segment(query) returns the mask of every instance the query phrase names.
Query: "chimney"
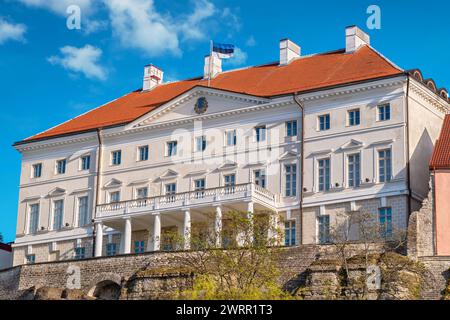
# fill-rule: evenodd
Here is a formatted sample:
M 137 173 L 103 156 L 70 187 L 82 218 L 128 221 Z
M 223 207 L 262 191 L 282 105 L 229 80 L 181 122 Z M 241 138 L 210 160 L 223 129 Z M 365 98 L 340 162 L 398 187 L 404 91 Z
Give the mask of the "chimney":
M 212 57 L 213 57 L 211 62 L 210 59 L 210 55 L 205 56 L 204 73 L 204 79 L 214 78 L 214 77 L 222 72 L 222 61 L 218 56 L 213 54 Z M 212 71 L 210 74 L 210 67 Z
M 280 65 L 286 65 L 290 63 L 293 60 L 300 57 L 301 53 L 301 47 L 296 44 L 290 40 L 288 39 L 284 39 L 280 40 Z
M 151 64 L 144 67 L 144 68 L 143 91 L 147 91 L 151 90 L 162 83 L 163 81 L 163 76 L 164 72 L 161 69 Z
M 370 36 L 356 26 L 351 26 L 346 28 L 346 53 L 350 53 L 354 52 L 364 45 L 370 45 Z

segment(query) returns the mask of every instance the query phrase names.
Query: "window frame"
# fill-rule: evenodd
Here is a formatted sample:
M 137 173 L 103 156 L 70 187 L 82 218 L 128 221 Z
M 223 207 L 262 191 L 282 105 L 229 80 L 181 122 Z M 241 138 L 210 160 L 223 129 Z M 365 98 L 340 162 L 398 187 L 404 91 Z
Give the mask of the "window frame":
M 120 148 L 119 150 L 115 150 L 111 151 L 110 157 L 111 155 L 110 165 L 113 166 L 120 166 L 122 163 L 122 151 Z M 116 153 L 118 156 L 119 157 L 115 157 Z
M 318 116 L 318 120 L 317 127 L 319 132 L 327 131 L 331 129 L 331 116 L 328 112 L 327 114 L 323 114 Z M 324 128 L 322 130 L 322 125 L 321 121 L 322 117 L 324 120 L 323 124 Z
M 107 243 L 106 248 L 106 256 L 110 257 L 112 256 L 116 256 L 117 254 L 117 244 L 115 243 Z M 114 248 L 113 253 L 112 255 L 111 252 L 111 247 L 113 247 Z
M 298 193 L 298 185 L 297 181 L 298 177 L 298 167 L 297 163 L 285 163 L 284 165 L 283 163 L 284 177 L 284 196 L 287 197 L 296 197 Z M 288 186 L 288 175 L 289 177 L 289 189 Z M 287 169 L 287 168 L 289 167 L 290 168 L 289 173 Z M 294 167 L 294 170 L 291 169 Z
M 149 160 L 149 145 L 142 145 L 137 148 L 137 153 L 138 157 L 137 161 L 140 162 L 144 162 Z
M 258 143 L 263 143 L 267 141 L 267 126 L 265 125 L 259 125 L 254 127 L 254 132 L 255 142 Z
M 346 155 L 347 175 L 346 183 L 348 188 L 357 188 L 361 186 L 361 170 L 362 168 L 361 163 L 362 165 L 361 158 L 361 154 L 362 153 L 359 152 L 355 153 L 351 153 Z M 354 159 L 353 164 L 354 167 L 357 162 L 358 165 L 357 170 L 356 169 L 355 171 L 356 167 L 352 170 L 354 171 L 353 176 L 353 185 L 351 185 L 350 180 L 351 173 L 350 162 L 350 157 L 358 157 L 358 161 L 356 162 L 355 161 Z M 360 173 L 357 176 L 356 172 Z
M 77 223 L 78 227 L 84 227 L 89 225 L 90 224 L 89 203 L 89 197 L 88 195 L 85 195 L 77 197 Z M 82 225 L 81 216 L 81 204 L 82 199 L 86 199 L 86 203 L 85 208 L 86 206 L 86 214 L 84 223 Z
M 145 253 L 146 249 L 145 242 L 144 240 L 136 240 L 138 241 L 134 241 L 134 253 L 136 254 L 140 254 Z
M 166 141 L 166 157 L 173 157 L 177 156 L 178 150 L 178 141 L 176 140 Z M 168 147 L 171 146 L 173 147 Z M 170 152 L 171 151 L 173 152 Z
M 323 157 L 325 158 L 320 158 L 316 160 L 317 162 L 316 167 L 317 165 L 317 188 L 318 192 L 326 192 L 330 191 L 331 187 L 331 180 L 332 182 L 331 175 L 331 171 L 332 173 L 331 166 L 331 157 Z M 324 179 L 323 184 L 324 188 L 321 188 L 321 181 L 320 183 L 321 175 L 321 167 L 320 163 L 323 161 L 327 161 L 328 162 L 328 166 L 324 166 L 323 168 L 329 170 L 324 172 Z M 328 182 L 327 184 L 327 179 L 326 172 L 328 172 Z
M 382 122 L 391 120 L 392 116 L 392 111 L 391 104 L 389 103 L 385 103 L 377 106 L 377 120 L 378 122 Z M 382 112 L 381 113 L 381 108 L 384 111 Z M 388 114 L 388 117 L 385 116 Z M 385 111 L 388 110 L 388 112 Z
M 38 232 L 39 232 L 40 212 L 40 203 L 31 203 L 30 205 L 29 203 L 28 213 L 28 217 L 27 234 L 35 234 Z M 37 210 L 36 214 L 37 216 L 35 224 L 36 224 L 36 231 L 30 229 L 32 229 L 31 226 L 33 211 L 33 207 L 36 206 L 37 206 Z
M 264 169 L 256 169 L 254 170 L 253 171 L 253 180 L 255 184 L 263 188 L 267 188 L 267 179 L 266 170 Z M 263 185 L 257 183 L 257 181 L 263 182 Z M 259 175 L 257 178 L 256 174 L 259 173 Z
M 61 160 L 56 160 L 56 164 L 55 173 L 57 175 L 62 175 L 66 174 L 67 170 L 67 159 L 59 159 Z M 61 173 L 60 170 L 60 169 L 63 169 Z M 61 166 L 60 168 L 60 164 L 64 164 Z
M 26 254 L 25 257 L 25 264 L 35 264 L 36 262 L 36 255 L 33 253 L 29 254 Z M 29 259 L 29 257 L 33 257 L 33 259 Z
M 388 183 L 392 181 L 393 179 L 393 156 L 392 147 L 387 147 L 389 148 L 381 148 L 377 149 L 377 174 L 378 172 L 377 179 L 378 183 Z M 386 155 L 382 158 L 380 157 L 380 153 L 383 152 L 386 154 L 386 151 L 389 151 L 389 161 L 390 175 L 386 177 L 387 173 L 388 173 L 387 168 Z M 383 159 L 384 163 L 384 170 L 383 175 L 384 173 L 384 179 L 381 179 L 381 172 L 382 174 L 380 163 L 381 159 Z
M 200 136 L 197 136 L 195 139 L 195 152 L 201 153 L 205 151 L 207 147 L 207 143 L 206 136 L 204 135 Z M 200 150 L 199 151 L 199 146 L 201 146 Z
M 64 227 L 64 215 L 65 199 L 56 199 L 52 201 L 52 230 L 55 231 L 59 231 L 63 229 Z M 60 224 L 60 228 L 56 228 L 57 216 L 57 203 L 62 203 L 61 210 L 60 215 L 61 213 Z
M 285 221 L 284 234 L 284 246 L 289 247 L 298 245 L 297 244 L 297 239 L 296 241 L 297 231 L 297 226 L 296 221 L 297 220 L 293 219 L 291 220 L 287 220 Z M 289 237 L 286 237 L 287 234 L 289 234 Z
M 41 161 L 40 163 L 36 163 L 32 165 L 32 177 L 33 179 L 37 179 L 42 177 L 42 173 L 43 165 Z M 36 169 L 39 168 L 39 175 L 36 175 Z
M 297 137 L 298 135 L 298 121 L 296 120 L 290 120 L 285 122 L 286 137 Z M 291 127 L 289 130 L 289 123 Z
M 80 171 L 89 171 L 91 168 L 91 155 L 85 155 L 80 158 Z M 88 159 L 88 161 L 86 162 L 85 163 L 85 159 Z M 85 165 L 87 164 L 87 168 Z
M 82 246 L 76 246 L 74 250 L 74 259 L 77 260 L 81 260 L 86 259 L 86 247 Z
M 380 236 L 383 238 L 387 238 L 392 236 L 393 232 L 393 220 L 392 207 L 384 207 L 378 208 L 378 222 L 380 226 Z M 384 224 L 382 224 L 382 216 L 384 219 Z M 383 216 L 382 214 L 383 211 Z
M 323 245 L 330 244 L 330 219 L 331 221 L 330 215 L 326 214 L 324 215 L 318 215 L 317 218 L 317 244 Z M 322 219 L 326 219 L 327 221 L 326 227 L 327 225 L 326 235 L 325 239 L 322 238 L 323 232 L 322 233 L 322 228 L 324 225 Z
M 361 123 L 361 113 L 360 108 L 356 108 L 347 111 L 347 126 L 352 127 L 359 126 Z M 351 114 L 355 113 L 355 117 L 354 115 L 353 118 L 354 123 L 352 125 L 351 121 L 352 120 L 351 115 Z M 356 118 L 356 112 L 358 116 Z
M 229 130 L 225 131 L 225 146 L 228 147 L 235 147 L 237 144 L 237 133 L 236 129 L 232 129 L 234 130 Z M 229 144 L 230 140 L 229 138 L 229 134 L 234 134 L 231 137 L 233 143 L 231 144 Z

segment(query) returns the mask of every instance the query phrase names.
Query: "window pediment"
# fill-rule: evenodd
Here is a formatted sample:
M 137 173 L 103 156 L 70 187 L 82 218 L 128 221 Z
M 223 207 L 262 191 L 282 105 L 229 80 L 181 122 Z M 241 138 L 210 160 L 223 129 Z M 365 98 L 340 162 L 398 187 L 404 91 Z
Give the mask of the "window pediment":
M 60 196 L 66 194 L 66 190 L 58 187 L 57 187 L 53 189 L 49 192 L 47 196 L 49 197 L 53 197 Z
M 106 183 L 103 187 L 105 189 L 114 188 L 122 186 L 122 181 L 121 181 L 117 179 L 114 178 L 112 179 Z
M 360 141 L 353 139 L 350 140 L 350 141 L 341 146 L 338 150 L 340 151 L 344 151 L 348 150 L 357 149 L 364 147 L 364 143 Z

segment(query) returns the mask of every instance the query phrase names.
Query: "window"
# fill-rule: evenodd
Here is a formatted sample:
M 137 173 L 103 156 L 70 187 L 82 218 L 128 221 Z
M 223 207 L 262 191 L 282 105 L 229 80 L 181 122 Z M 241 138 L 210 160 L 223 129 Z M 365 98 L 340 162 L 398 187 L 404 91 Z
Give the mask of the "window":
M 36 233 L 38 231 L 39 215 L 39 204 L 32 204 L 30 207 L 29 229 L 29 233 L 32 234 Z
M 390 104 L 384 104 L 386 105 L 382 105 L 378 106 L 378 119 L 379 121 L 383 121 L 390 120 L 391 114 Z
M 42 173 L 42 164 L 40 163 L 36 164 L 34 164 L 33 167 L 33 178 L 37 178 L 41 177 Z
M 289 137 L 297 136 L 298 133 L 297 128 L 297 122 L 295 119 L 294 121 L 290 121 L 286 122 L 286 135 Z
M 143 241 L 135 241 L 134 244 L 134 252 L 137 253 L 144 253 L 145 251 L 145 242 Z
M 379 182 L 384 183 L 384 182 L 388 182 L 391 180 L 392 174 L 391 152 L 390 148 L 385 150 L 381 150 L 378 152 L 379 158 Z
M 234 193 L 235 190 L 236 178 L 235 174 L 224 175 L 225 193 L 227 194 Z
M 319 187 L 319 191 L 328 191 L 330 188 L 330 159 L 320 159 L 322 160 L 318 160 L 318 171 Z
M 29 254 L 25 256 L 26 260 L 26 264 L 34 264 L 36 260 L 35 259 L 35 254 Z
M 354 109 L 356 110 L 352 110 L 348 111 L 348 125 L 351 126 L 355 126 L 360 125 L 360 110 L 358 109 Z
M 254 180 L 255 184 L 262 187 L 262 188 L 266 188 L 266 175 L 264 170 L 257 170 L 255 171 L 254 172 Z
M 389 237 L 392 235 L 392 208 L 388 207 L 386 208 L 380 208 L 379 211 L 379 216 L 380 232 L 380 236 L 384 238 Z
M 197 152 L 201 152 L 205 151 L 207 143 L 206 141 L 206 137 L 205 136 L 201 136 L 196 138 L 196 150 Z
M 329 237 L 330 229 L 330 219 L 329 215 L 323 215 L 318 217 L 318 236 L 319 244 L 325 244 L 330 243 L 330 235 Z
M 233 130 L 226 132 L 226 145 L 229 146 L 235 146 L 237 143 L 236 134 L 236 130 Z
M 266 126 L 257 126 L 259 127 L 255 127 L 256 142 L 261 142 L 266 141 Z
M 116 150 L 118 151 L 113 151 L 111 154 L 111 164 L 115 166 L 122 164 L 121 163 L 121 150 Z
M 76 248 L 75 249 L 75 258 L 76 260 L 80 260 L 85 258 L 85 247 L 78 247 Z
M 110 192 L 109 196 L 110 200 L 109 202 L 111 203 L 115 203 L 120 202 L 120 191 L 113 191 L 115 192 Z
M 169 202 L 174 202 L 175 200 L 176 188 L 176 184 L 174 183 L 169 183 L 171 184 L 166 184 L 166 200 Z
M 177 153 L 177 141 L 169 141 L 171 142 L 167 142 L 167 156 L 175 156 Z
M 148 188 L 146 187 L 142 187 L 144 188 L 138 188 L 136 191 L 136 198 L 139 199 L 144 199 L 148 198 Z
M 149 157 L 149 147 L 147 146 L 142 146 L 138 148 L 139 154 L 139 161 L 147 161 Z
M 330 115 L 328 114 L 324 115 L 319 116 L 319 130 L 322 131 L 329 130 L 330 128 Z
M 57 174 L 65 174 L 66 170 L 66 160 L 65 159 L 57 161 L 57 165 L 56 168 Z
M 78 199 L 78 225 L 81 227 L 85 226 L 89 224 L 89 220 L 88 203 L 88 198 L 87 196 L 83 196 Z
M 85 171 L 90 170 L 90 166 L 91 158 L 88 154 L 87 156 L 83 156 L 81 159 L 81 170 Z
M 54 201 L 54 209 L 53 226 L 53 230 L 58 230 L 62 229 L 63 225 L 63 215 L 64 201 L 62 200 L 56 200 L 58 201 Z
M 359 187 L 360 185 L 360 156 L 359 154 L 355 154 L 353 155 L 349 155 L 348 158 L 348 186 L 351 187 Z
M 117 253 L 117 245 L 114 243 L 108 243 L 106 247 L 106 255 L 109 256 L 115 256 Z
M 285 246 L 292 246 L 296 245 L 296 224 L 295 220 L 291 220 L 293 221 L 286 221 L 285 224 Z
M 296 196 L 297 178 L 296 179 L 297 175 L 296 169 L 297 171 L 297 167 L 294 163 L 290 165 L 285 165 L 285 172 L 286 186 L 285 193 L 286 197 Z
M 199 179 L 194 181 L 194 185 L 196 193 L 196 198 L 203 198 L 204 196 L 205 183 L 205 179 Z

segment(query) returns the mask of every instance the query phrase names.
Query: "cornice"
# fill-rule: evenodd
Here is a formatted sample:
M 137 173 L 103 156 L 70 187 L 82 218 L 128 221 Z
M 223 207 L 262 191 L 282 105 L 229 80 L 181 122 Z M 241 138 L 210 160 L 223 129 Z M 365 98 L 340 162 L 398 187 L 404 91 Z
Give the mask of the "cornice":
M 438 111 L 444 114 L 448 112 L 450 108 L 449 104 L 445 104 L 441 99 L 443 99 L 434 95 L 436 94 L 432 94 L 420 84 L 416 83 L 415 81 L 411 81 L 410 84 L 410 88 L 411 92 L 415 93 L 422 101 L 426 102 L 431 105 Z
M 74 136 L 69 138 L 61 138 L 56 141 L 48 140 L 40 142 L 36 142 L 28 144 L 18 145 L 14 147 L 17 151 L 22 152 L 34 151 L 44 149 L 55 147 L 66 146 L 72 144 L 87 142 L 96 140 L 96 136 L 92 136 L 80 137 Z

